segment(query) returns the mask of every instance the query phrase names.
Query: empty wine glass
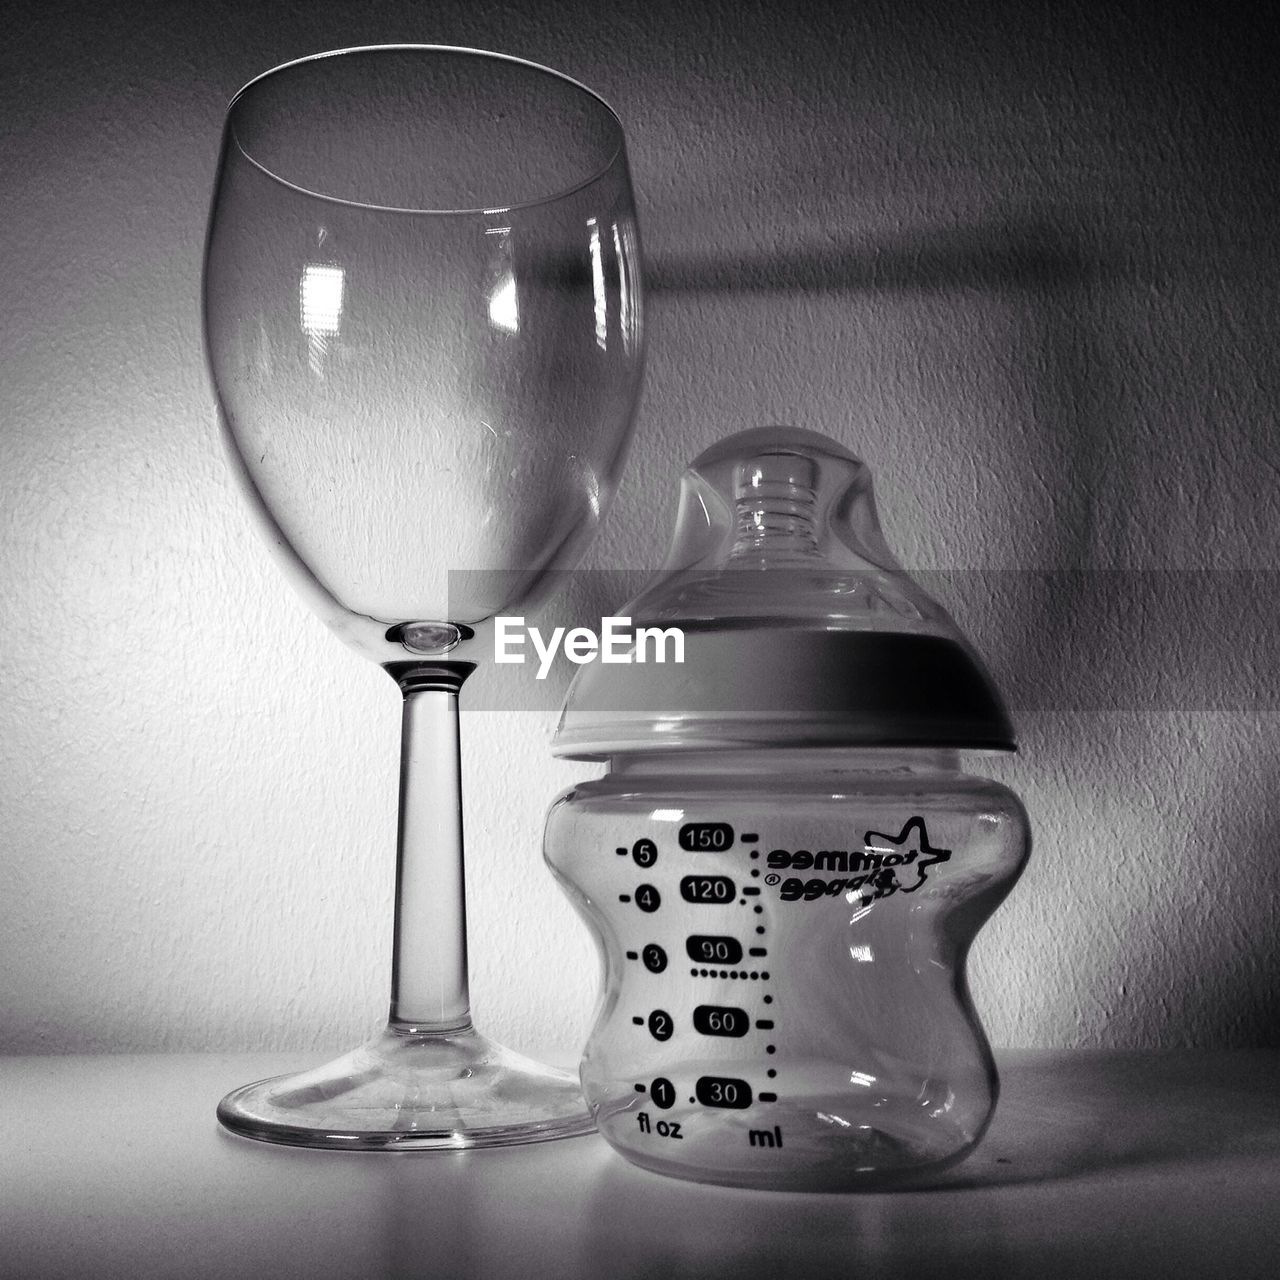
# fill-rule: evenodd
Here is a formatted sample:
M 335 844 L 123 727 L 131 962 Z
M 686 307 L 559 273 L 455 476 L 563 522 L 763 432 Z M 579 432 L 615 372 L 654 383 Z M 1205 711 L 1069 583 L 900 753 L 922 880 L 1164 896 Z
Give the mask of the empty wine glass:
M 467 986 L 457 694 L 484 651 L 491 617 L 536 602 L 554 571 L 574 564 L 613 494 L 629 436 L 643 368 L 639 247 L 621 123 L 592 91 L 549 69 L 503 55 L 430 45 L 356 48 L 294 61 L 253 80 L 230 103 L 206 245 L 204 311 L 207 356 L 231 461 L 270 548 L 310 604 L 342 638 L 390 672 L 405 697 L 391 1006 L 383 1033 L 341 1059 L 312 1071 L 243 1086 L 220 1103 L 219 1120 L 244 1135 L 298 1145 L 355 1148 L 487 1146 L 565 1136 L 593 1128 L 575 1079 L 502 1049 L 473 1029 Z

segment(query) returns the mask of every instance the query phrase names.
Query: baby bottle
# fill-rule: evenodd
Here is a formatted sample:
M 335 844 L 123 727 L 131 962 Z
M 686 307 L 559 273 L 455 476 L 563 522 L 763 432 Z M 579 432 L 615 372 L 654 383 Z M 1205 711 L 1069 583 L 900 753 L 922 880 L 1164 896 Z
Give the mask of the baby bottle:
M 607 775 L 561 794 L 548 813 L 545 858 L 595 936 L 603 962 L 602 1001 L 581 1065 L 582 1088 L 604 1138 L 631 1162 L 681 1178 L 746 1187 L 830 1189 L 889 1186 L 940 1170 L 970 1153 L 988 1126 L 997 1099 L 997 1071 L 967 991 L 964 962 L 975 933 L 1012 887 L 1029 853 L 1029 828 L 1023 806 L 1005 786 L 962 771 L 960 754 L 1014 750 L 1013 728 L 986 671 L 949 616 L 894 561 L 879 530 L 868 468 L 837 443 L 813 432 L 778 427 L 740 432 L 700 455 L 684 477 L 674 542 L 663 570 L 621 614 L 631 618 L 630 647 L 613 661 L 582 666 L 570 690 L 554 744 L 558 756 L 609 762 Z

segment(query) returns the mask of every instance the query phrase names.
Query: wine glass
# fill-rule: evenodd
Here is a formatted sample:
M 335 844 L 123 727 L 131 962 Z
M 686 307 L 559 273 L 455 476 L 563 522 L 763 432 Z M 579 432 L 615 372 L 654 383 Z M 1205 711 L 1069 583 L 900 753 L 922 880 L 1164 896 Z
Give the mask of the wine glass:
M 310 605 L 342 638 L 390 672 L 403 694 L 403 735 L 391 1001 L 387 1027 L 369 1042 L 323 1068 L 240 1087 L 219 1104 L 221 1123 L 246 1136 L 298 1145 L 358 1149 L 498 1145 L 586 1133 L 593 1128 L 575 1078 L 506 1051 L 474 1030 L 468 1003 L 457 697 L 461 685 L 487 651 L 493 617 L 538 602 L 555 571 L 575 564 L 616 487 L 638 398 L 643 360 L 639 246 L 622 129 L 614 112 L 589 89 L 552 70 L 500 54 L 437 46 L 374 46 L 323 54 L 286 64 L 248 83 L 229 106 L 206 246 L 204 292 L 205 348 L 231 462 L 269 546 Z

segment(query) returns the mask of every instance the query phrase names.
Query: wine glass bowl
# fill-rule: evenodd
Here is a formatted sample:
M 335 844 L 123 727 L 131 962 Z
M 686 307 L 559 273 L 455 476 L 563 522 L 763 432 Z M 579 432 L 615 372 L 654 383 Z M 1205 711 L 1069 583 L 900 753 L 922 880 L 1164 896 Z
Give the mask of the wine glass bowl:
M 291 63 L 251 82 L 231 104 L 205 262 L 207 351 L 228 438 L 247 488 L 291 568 L 344 638 L 388 662 L 404 655 L 394 627 L 420 622 L 474 623 L 527 602 L 549 571 L 576 563 L 616 485 L 638 392 L 642 363 L 638 243 L 621 126 L 596 95 L 561 76 L 516 60 L 473 51 L 412 47 L 356 50 Z
M 557 571 L 575 564 L 614 493 L 639 396 L 643 357 L 639 245 L 622 129 L 614 112 L 591 91 L 554 71 L 503 55 L 437 46 L 386 46 L 339 51 L 286 64 L 247 84 L 229 106 L 206 244 L 203 297 L 206 354 L 230 462 L 265 541 L 304 598 L 341 638 L 389 670 L 405 697 L 390 1016 L 382 1032 L 347 1056 L 303 1074 L 244 1085 L 221 1102 L 218 1117 L 235 1132 L 276 1142 L 350 1149 L 492 1145 L 565 1136 L 594 1128 L 574 1079 L 513 1054 L 481 1036 L 471 1023 L 467 983 L 457 692 L 484 653 L 481 627 L 493 616 L 537 603 Z

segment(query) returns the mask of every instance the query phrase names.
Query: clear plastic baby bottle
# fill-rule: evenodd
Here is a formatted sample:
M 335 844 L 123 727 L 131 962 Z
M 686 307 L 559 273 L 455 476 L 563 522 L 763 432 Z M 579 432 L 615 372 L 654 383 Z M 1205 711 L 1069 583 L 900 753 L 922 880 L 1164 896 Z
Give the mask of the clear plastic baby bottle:
M 966 990 L 965 961 L 973 936 L 1015 882 L 1030 849 L 1026 812 L 1008 788 L 961 771 L 960 753 L 1013 750 L 1013 729 L 986 672 L 947 614 L 895 563 L 879 531 L 867 468 L 834 441 L 807 431 L 768 427 L 733 436 L 698 457 L 685 477 L 673 545 L 663 572 L 621 613 L 633 618 L 631 661 L 584 665 L 570 691 L 554 747 L 564 757 L 610 761 L 608 775 L 563 793 L 547 816 L 546 859 L 597 938 L 604 966 L 601 1006 L 582 1061 L 582 1086 L 603 1137 L 633 1163 L 678 1177 L 739 1186 L 830 1190 L 891 1185 L 942 1169 L 972 1151 L 990 1121 L 998 1090 L 993 1059 Z M 672 628 L 683 634 L 683 662 L 677 657 Z

